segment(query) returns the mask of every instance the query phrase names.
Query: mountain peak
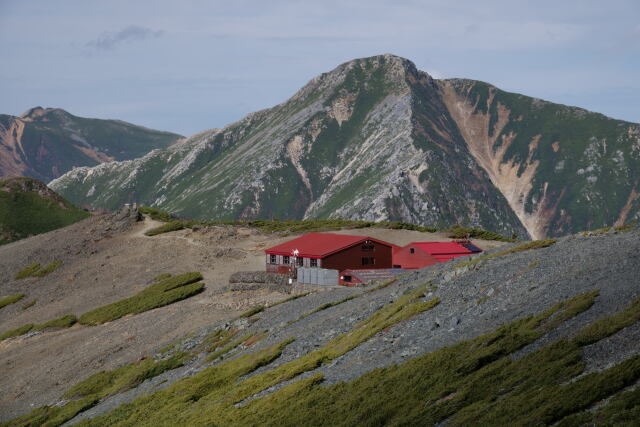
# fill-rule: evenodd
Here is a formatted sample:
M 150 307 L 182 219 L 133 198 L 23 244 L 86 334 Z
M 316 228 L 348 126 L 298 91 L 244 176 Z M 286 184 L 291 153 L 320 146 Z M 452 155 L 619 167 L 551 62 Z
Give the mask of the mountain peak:
M 45 109 L 39 105 L 28 110 L 19 116 L 23 119 L 30 119 L 32 120 L 36 118 L 40 117 L 46 113 L 49 109 Z

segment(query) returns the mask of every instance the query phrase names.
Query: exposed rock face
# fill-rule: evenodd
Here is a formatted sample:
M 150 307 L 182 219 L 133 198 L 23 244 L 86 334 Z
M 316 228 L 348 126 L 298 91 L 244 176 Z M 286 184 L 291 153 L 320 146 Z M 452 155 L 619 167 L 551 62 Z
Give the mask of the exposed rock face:
M 0 115 L 0 177 L 30 176 L 47 182 L 78 166 L 91 166 L 110 161 L 130 159 L 142 156 L 155 148 L 164 148 L 180 139 L 180 135 L 157 131 L 114 120 L 88 119 L 74 116 L 61 109 L 35 107 L 19 116 Z
M 188 139 L 186 143 L 154 151 L 140 159 L 75 169 L 50 184 L 73 202 L 88 203 L 95 207 L 114 208 L 125 202 L 140 202 L 195 218 L 242 219 L 265 218 L 342 218 L 372 220 L 395 220 L 440 226 L 459 223 L 522 236 L 542 237 L 638 219 L 640 214 L 637 186 L 640 163 L 640 131 L 638 125 L 615 120 L 593 113 L 504 92 L 488 84 L 469 80 L 435 80 L 408 61 L 390 54 L 346 62 L 332 71 L 316 77 L 283 104 L 253 114 L 222 129 L 206 131 Z

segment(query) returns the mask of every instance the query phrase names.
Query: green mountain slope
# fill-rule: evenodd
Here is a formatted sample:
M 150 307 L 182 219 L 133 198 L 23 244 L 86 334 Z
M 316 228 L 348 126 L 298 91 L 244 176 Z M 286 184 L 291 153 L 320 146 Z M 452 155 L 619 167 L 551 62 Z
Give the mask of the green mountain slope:
M 568 107 L 513 93 L 504 92 L 484 82 L 456 79 L 443 82 L 444 92 L 451 114 L 457 121 L 471 151 L 478 162 L 488 173 L 493 183 L 499 188 L 532 236 L 539 238 L 549 235 L 559 235 L 638 220 L 640 216 L 640 126 L 574 107 Z
M 465 80 L 435 80 L 408 61 L 390 54 L 350 61 L 314 79 L 283 104 L 253 114 L 220 130 L 207 131 L 189 138 L 186 143 L 153 152 L 137 160 L 76 169 L 50 184 L 74 202 L 112 209 L 126 202 L 139 202 L 198 219 L 309 218 L 338 218 L 372 220 L 395 220 L 442 227 L 456 223 L 480 227 L 505 234 L 530 235 L 537 238 L 639 219 L 640 213 L 637 186 L 640 155 L 640 127 L 581 110 L 502 91 L 484 83 Z
M 37 107 L 20 116 L 0 115 L 0 176 L 30 176 L 47 182 L 78 166 L 91 166 L 110 161 L 132 159 L 143 155 L 156 148 L 164 148 L 174 143 L 181 137 L 175 134 L 153 130 L 120 121 L 92 119 L 74 116 L 63 110 Z
M 54 192 L 41 182 L 30 178 L 8 178 L 0 181 L 0 245 L 33 235 L 39 234 L 69 225 L 89 216 L 89 213 L 77 208 Z

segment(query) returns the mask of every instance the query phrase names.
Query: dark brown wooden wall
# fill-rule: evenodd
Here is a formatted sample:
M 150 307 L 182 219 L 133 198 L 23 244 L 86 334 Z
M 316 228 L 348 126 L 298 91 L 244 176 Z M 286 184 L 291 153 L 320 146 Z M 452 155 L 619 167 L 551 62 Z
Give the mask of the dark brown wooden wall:
M 334 269 L 341 271 L 347 269 L 367 269 L 392 268 L 392 248 L 373 241 L 372 243 L 374 250 L 370 252 L 366 252 L 362 250 L 362 243 L 350 247 L 322 259 L 321 268 Z M 375 258 L 375 264 L 362 266 L 362 257 L 371 257 Z

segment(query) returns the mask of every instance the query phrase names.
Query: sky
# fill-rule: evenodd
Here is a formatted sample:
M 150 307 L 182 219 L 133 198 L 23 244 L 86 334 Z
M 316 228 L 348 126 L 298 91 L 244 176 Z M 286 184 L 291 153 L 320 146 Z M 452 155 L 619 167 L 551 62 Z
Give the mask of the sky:
M 34 106 L 62 108 L 78 116 L 119 119 L 148 127 L 188 135 L 210 128 L 222 127 L 254 111 L 282 103 L 313 77 L 351 59 L 387 53 L 407 58 L 436 78 L 464 77 L 489 82 L 502 89 L 599 112 L 618 119 L 640 123 L 640 0 L 491 1 L 335 0 L 312 1 L 272 0 L 201 1 L 197 0 L 122 1 L 118 0 L 0 0 L 0 113 L 18 115 Z

